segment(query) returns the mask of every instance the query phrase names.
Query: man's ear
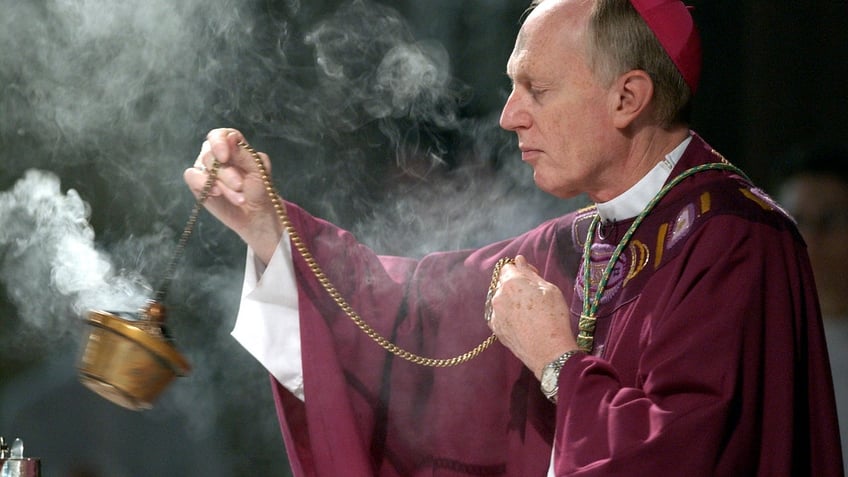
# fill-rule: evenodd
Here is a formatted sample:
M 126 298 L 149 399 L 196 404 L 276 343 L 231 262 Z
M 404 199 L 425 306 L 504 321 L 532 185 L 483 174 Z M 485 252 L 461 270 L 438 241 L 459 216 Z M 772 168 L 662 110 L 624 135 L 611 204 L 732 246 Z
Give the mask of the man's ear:
M 615 127 L 622 129 L 626 128 L 642 115 L 651 109 L 654 91 L 653 82 L 648 73 L 642 70 L 630 70 L 620 76 L 615 82 L 611 91 L 613 103 L 613 120 Z

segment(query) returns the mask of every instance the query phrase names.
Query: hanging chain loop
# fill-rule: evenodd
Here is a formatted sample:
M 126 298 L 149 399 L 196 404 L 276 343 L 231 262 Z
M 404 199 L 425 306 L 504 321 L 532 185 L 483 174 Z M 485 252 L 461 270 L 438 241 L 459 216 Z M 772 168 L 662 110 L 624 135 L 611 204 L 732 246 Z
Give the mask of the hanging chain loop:
M 258 168 L 267 193 L 279 219 L 288 234 L 293 246 L 303 259 L 312 273 L 330 297 L 360 330 L 385 350 L 403 359 L 416 364 L 429 367 L 450 367 L 465 363 L 473 359 L 479 355 L 496 341 L 496 336 L 492 334 L 482 342 L 467 352 L 451 358 L 436 358 L 421 356 L 399 347 L 383 336 L 367 323 L 363 319 L 344 298 L 332 283 L 319 265 L 294 227 L 285 210 L 284 205 L 272 183 L 271 178 L 258 153 L 248 143 L 241 141 L 239 145 L 251 154 Z M 512 259 L 503 259 L 496 265 L 493 275 L 489 295 L 497 285 L 500 269 L 506 261 Z

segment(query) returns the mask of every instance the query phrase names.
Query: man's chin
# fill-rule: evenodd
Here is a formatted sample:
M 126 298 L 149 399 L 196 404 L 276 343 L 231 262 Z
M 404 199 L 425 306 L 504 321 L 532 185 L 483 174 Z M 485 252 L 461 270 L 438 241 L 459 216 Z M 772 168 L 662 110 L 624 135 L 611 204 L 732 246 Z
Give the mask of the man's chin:
M 544 178 L 540 178 L 539 174 L 534 174 L 534 183 L 536 184 L 537 188 L 546 193 L 552 195 L 556 197 L 561 197 L 561 195 L 556 187 L 553 186 L 549 183 L 544 181 Z
M 553 184 L 549 181 L 545 181 L 543 176 L 537 173 L 534 173 L 534 183 L 536 184 L 537 188 L 546 193 L 561 199 L 572 199 L 582 194 L 582 192 L 578 190 L 573 190 L 569 187 L 565 187 L 561 184 Z

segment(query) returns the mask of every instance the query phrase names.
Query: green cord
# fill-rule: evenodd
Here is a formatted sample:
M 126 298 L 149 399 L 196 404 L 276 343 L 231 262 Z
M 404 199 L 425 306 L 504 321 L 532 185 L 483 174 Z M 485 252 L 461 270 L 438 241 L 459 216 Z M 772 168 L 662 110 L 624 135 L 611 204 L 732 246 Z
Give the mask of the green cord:
M 584 293 L 582 311 L 578 326 L 577 344 L 580 349 L 587 353 L 591 353 L 594 346 L 594 334 L 596 326 L 596 316 L 602 296 L 616 262 L 624 249 L 640 224 L 664 195 L 686 178 L 696 173 L 708 170 L 728 170 L 736 173 L 748 180 L 744 172 L 734 165 L 727 163 L 709 163 L 690 168 L 677 176 L 663 187 L 645 207 L 635 219 L 614 250 L 600 278 L 594 297 L 590 298 L 590 283 L 591 279 L 590 260 L 592 240 L 600 218 L 598 214 L 595 215 L 589 227 L 584 247 L 582 260 L 584 271 L 583 277 L 584 281 L 583 288 Z

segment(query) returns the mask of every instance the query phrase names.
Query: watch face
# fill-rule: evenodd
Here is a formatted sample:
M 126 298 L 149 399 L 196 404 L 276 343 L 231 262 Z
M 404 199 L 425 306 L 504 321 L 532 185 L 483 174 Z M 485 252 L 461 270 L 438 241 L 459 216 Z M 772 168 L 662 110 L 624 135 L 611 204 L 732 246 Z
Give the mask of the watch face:
M 553 366 L 547 365 L 543 370 L 541 378 L 541 388 L 545 394 L 549 394 L 553 392 L 556 388 L 558 383 L 558 374 Z

